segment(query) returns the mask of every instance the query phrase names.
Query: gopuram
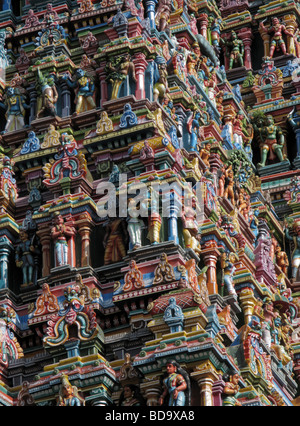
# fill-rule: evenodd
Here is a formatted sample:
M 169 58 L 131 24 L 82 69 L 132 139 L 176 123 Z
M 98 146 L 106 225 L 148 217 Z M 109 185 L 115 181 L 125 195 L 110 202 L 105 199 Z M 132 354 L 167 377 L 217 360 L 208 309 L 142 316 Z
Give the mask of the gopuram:
M 0 8 L 0 406 L 202 407 L 207 406 L 300 406 L 300 2 L 296 0 L 84 0 L 2 0 Z

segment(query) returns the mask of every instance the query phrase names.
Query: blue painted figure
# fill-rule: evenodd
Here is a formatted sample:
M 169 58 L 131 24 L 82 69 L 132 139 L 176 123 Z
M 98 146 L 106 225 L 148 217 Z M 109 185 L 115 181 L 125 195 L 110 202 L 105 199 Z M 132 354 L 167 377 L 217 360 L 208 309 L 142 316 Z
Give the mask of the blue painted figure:
M 75 101 L 76 107 L 76 113 L 79 114 L 79 113 L 92 110 L 96 108 L 96 105 L 93 97 L 94 97 L 95 86 L 91 79 L 87 76 L 85 71 L 80 68 L 75 73 L 76 80 L 72 82 L 66 74 L 62 77 L 67 83 L 69 87 L 76 90 L 76 97 Z
M 24 119 L 25 115 L 25 110 L 31 108 L 26 103 L 24 98 L 21 94 L 17 92 L 15 88 L 9 87 L 7 90 L 6 95 L 5 104 L 1 103 L 0 104 L 7 111 L 6 115 L 7 119 L 7 123 L 5 129 L 3 133 L 7 133 L 8 132 L 21 130 L 25 127 L 25 123 Z
M 195 113 L 188 122 L 187 124 L 190 135 L 189 152 L 199 152 L 198 139 L 200 128 L 200 122 L 201 114 L 198 110 Z
M 176 361 L 169 361 L 166 366 L 168 377 L 164 381 L 164 391 L 159 400 L 159 405 L 163 405 L 165 398 L 169 395 L 168 406 L 184 406 L 189 405 L 189 400 L 188 402 L 185 393 L 188 389 L 187 377 L 187 373 L 182 369 Z

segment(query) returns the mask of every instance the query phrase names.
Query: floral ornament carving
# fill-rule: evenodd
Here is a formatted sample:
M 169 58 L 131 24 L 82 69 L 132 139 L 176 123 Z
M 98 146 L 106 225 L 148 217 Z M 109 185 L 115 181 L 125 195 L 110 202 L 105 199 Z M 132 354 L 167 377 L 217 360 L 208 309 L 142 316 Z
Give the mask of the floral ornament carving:
M 45 283 L 43 286 L 42 290 L 43 290 L 42 294 L 38 298 L 36 302 L 36 309 L 34 313 L 34 316 L 39 316 L 48 314 L 52 314 L 58 311 L 59 311 L 59 306 L 58 301 L 56 296 L 52 294 L 50 290 L 49 285 Z
M 130 270 L 126 273 L 125 278 L 125 284 L 122 291 L 126 292 L 136 290 L 138 290 L 144 287 L 143 276 L 141 272 L 138 268 L 136 262 L 133 260 L 131 260 L 130 265 Z
M 173 267 L 169 264 L 167 256 L 164 252 L 160 258 L 160 262 L 155 271 L 155 277 L 153 283 L 154 285 L 165 283 L 172 282 L 176 280 L 174 272 Z

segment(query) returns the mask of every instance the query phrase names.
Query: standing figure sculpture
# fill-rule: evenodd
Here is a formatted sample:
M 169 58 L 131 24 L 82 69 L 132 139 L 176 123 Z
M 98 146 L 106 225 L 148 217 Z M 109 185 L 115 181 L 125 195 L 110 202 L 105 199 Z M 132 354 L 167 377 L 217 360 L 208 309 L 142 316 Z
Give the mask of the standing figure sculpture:
M 128 240 L 127 232 L 125 222 L 121 219 L 115 219 L 107 225 L 103 243 L 105 249 L 104 260 L 104 264 L 108 265 L 112 263 L 120 262 L 126 255 L 126 250 L 125 246 Z
M 94 100 L 95 86 L 91 79 L 87 75 L 85 71 L 80 68 L 75 72 L 75 81 L 71 81 L 67 74 L 61 78 L 67 82 L 68 86 L 76 91 L 76 97 L 75 101 L 76 107 L 76 114 L 79 114 L 83 112 L 92 110 L 96 108 L 96 105 Z
M 38 85 L 40 86 L 41 90 L 42 103 L 41 108 L 37 115 L 37 119 L 38 118 L 49 116 L 56 116 L 56 104 L 58 100 L 58 94 L 55 83 L 55 77 L 53 74 L 48 77 L 44 77 L 39 68 L 38 70 Z
M 285 160 L 285 157 L 283 151 L 285 141 L 283 133 L 280 127 L 275 125 L 273 117 L 269 115 L 265 118 L 264 127 L 258 128 L 255 124 L 254 127 L 259 133 L 260 139 L 260 143 L 261 159 L 257 166 L 261 168 L 266 166 L 267 159 L 274 161 L 277 157 L 281 163 Z
M 131 59 L 131 57 L 127 52 L 125 55 L 121 56 L 114 57 L 109 60 L 105 68 L 107 76 L 107 81 L 112 84 L 112 89 L 111 100 L 118 99 L 120 92 L 121 87 L 123 83 L 131 73 L 132 78 L 136 84 L 137 80 L 135 74 L 135 66 Z
M 236 255 L 233 253 L 227 254 L 226 252 L 221 255 L 221 267 L 223 271 L 223 281 L 227 288 L 228 294 L 231 295 L 236 295 L 236 292 L 234 287 L 233 280 L 234 274 L 236 270 L 234 263 L 236 262 Z M 224 291 L 223 289 L 222 287 L 222 291 Z
M 55 260 L 55 266 L 58 267 L 64 266 L 69 264 L 69 254 L 68 239 L 74 237 L 76 231 L 71 227 L 64 224 L 64 220 L 62 216 L 59 212 L 54 212 L 54 225 L 51 230 L 51 237 L 54 242 Z
M 139 216 L 139 211 L 136 206 L 134 199 L 129 199 L 128 202 L 128 231 L 131 247 L 129 247 L 133 250 L 135 250 L 141 247 L 142 247 L 142 230 L 144 226 L 144 222 L 143 221 Z M 146 208 L 143 205 L 142 208 Z
M 284 40 L 283 39 L 283 33 L 291 37 L 294 37 L 294 34 L 290 33 L 286 28 L 285 25 L 281 24 L 278 18 L 273 16 L 272 21 L 272 25 L 268 28 L 266 28 L 263 20 L 260 24 L 260 28 L 264 31 L 269 34 L 273 34 L 270 44 L 270 52 L 268 56 L 271 58 L 273 58 L 275 51 L 279 51 L 281 50 L 284 55 L 288 54 L 286 45 Z
M 167 405 L 170 406 L 190 406 L 189 394 L 187 398 L 186 393 L 189 393 L 189 378 L 187 373 L 181 368 L 177 362 L 172 360 L 168 362 L 166 366 L 168 377 L 164 381 L 164 390 L 158 402 L 160 406 L 164 404 L 164 399 L 169 395 L 169 399 Z
M 30 109 L 30 105 L 27 105 L 23 95 L 21 95 L 19 91 L 13 87 L 9 87 L 6 92 L 6 98 L 4 104 L 0 103 L 1 107 L 2 107 L 7 111 L 6 114 L 7 122 L 5 128 L 4 133 L 21 130 L 25 128 L 25 110 Z
M 29 239 L 28 233 L 23 229 L 21 229 L 20 234 L 20 243 L 17 245 L 15 259 L 17 267 L 22 269 L 23 277 L 23 282 L 22 287 L 28 286 L 34 284 L 34 273 L 35 263 L 34 254 L 37 253 L 37 249 L 34 244 L 34 241 Z
M 243 41 L 239 39 L 235 31 L 232 31 L 231 36 L 231 40 L 227 40 L 221 39 L 223 43 L 226 47 L 226 54 L 229 58 L 229 70 L 233 69 L 235 67 L 243 67 L 244 65 L 244 46 Z

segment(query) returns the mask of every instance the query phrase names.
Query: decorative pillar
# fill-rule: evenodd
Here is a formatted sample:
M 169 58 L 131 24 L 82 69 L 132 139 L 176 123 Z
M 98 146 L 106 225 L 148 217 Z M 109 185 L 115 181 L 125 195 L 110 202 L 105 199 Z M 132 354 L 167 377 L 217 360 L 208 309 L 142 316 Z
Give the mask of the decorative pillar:
M 99 70 L 98 71 L 100 81 L 101 95 L 101 105 L 100 103 L 101 108 L 103 107 L 103 103 L 105 103 L 108 99 L 108 88 L 106 80 L 106 76 L 105 67 L 106 63 L 104 62 L 102 62 Z
M 8 270 L 9 258 L 10 254 L 13 249 L 13 246 L 9 239 L 5 236 L 4 236 L 0 238 L 0 290 L 5 289 L 9 287 L 8 278 Z
M 75 238 L 76 234 L 74 231 L 74 235 L 70 236 L 68 240 L 68 264 L 72 267 L 76 267 L 76 255 Z M 68 216 L 70 217 L 66 217 L 65 224 L 67 226 L 71 228 L 74 228 L 75 222 L 74 224 L 74 220 L 72 216 Z
M 244 28 L 239 31 L 238 36 L 243 42 L 244 46 L 245 55 L 244 56 L 244 65 L 248 71 L 252 69 L 251 48 L 252 42 L 253 37 L 251 28 Z
M 220 256 L 220 253 L 217 248 L 208 248 L 203 250 L 202 251 L 201 253 L 204 260 L 205 266 L 209 267 L 208 268 L 207 273 L 207 287 L 210 295 L 214 294 L 218 294 L 217 273 L 217 267 L 216 269 L 217 262 Z
M 239 295 L 239 299 L 244 315 L 245 325 L 248 325 L 251 321 L 254 310 L 254 306 L 255 307 L 257 303 L 252 290 L 248 289 L 244 289 Z
M 163 392 L 161 387 L 160 380 L 156 379 L 157 380 L 153 380 L 142 383 L 140 387 L 141 390 L 144 394 L 147 400 L 147 406 L 158 406 L 158 401 L 162 393 Z
M 90 246 L 90 238 L 92 229 L 90 228 L 93 226 L 91 218 L 89 214 L 85 213 L 80 216 L 79 221 L 76 222 L 77 228 L 78 226 L 78 231 L 81 237 L 81 267 L 87 267 L 91 265 Z
M 207 41 L 207 33 L 209 21 L 207 14 L 201 14 L 198 18 L 198 20 L 200 24 L 200 33 Z
M 265 57 L 269 57 L 270 53 L 270 37 L 267 31 L 265 31 L 260 25 L 259 27 L 259 31 L 261 36 L 263 40 L 264 46 L 264 55 Z
M 212 390 L 213 396 L 213 404 L 215 407 L 220 406 L 222 406 L 223 402 L 222 397 L 223 390 L 224 391 L 225 384 L 220 375 L 220 379 L 218 381 L 214 382 Z
M 213 381 L 211 378 L 205 378 L 198 380 L 198 385 L 200 389 L 200 400 L 201 406 L 212 407 L 213 405 L 213 395 L 212 391 Z
M 284 16 L 284 21 L 286 28 L 287 31 L 292 34 L 295 34 L 296 30 L 298 27 L 296 19 L 294 15 L 289 14 Z M 295 41 L 294 37 L 287 35 L 287 53 L 292 55 L 297 56 L 296 51 L 295 45 Z
M 136 75 L 135 76 L 137 81 L 136 83 L 136 87 L 135 96 L 137 100 L 145 99 L 146 95 L 145 94 L 145 72 L 148 65 L 148 63 L 144 54 L 140 52 L 134 55 L 133 62 L 135 66 Z
M 42 247 L 43 264 L 42 275 L 44 277 L 46 277 L 50 275 L 51 263 L 51 255 L 50 251 L 51 243 L 50 231 L 50 227 L 45 228 L 41 229 L 36 233 L 39 237 Z
M 210 361 L 204 361 L 203 363 L 196 367 L 194 372 L 191 373 L 191 377 L 196 381 L 200 389 L 200 405 L 210 407 L 214 406 L 213 393 L 213 386 L 214 382 L 219 380 L 219 377 L 214 367 Z
M 31 86 L 28 90 L 30 98 L 30 113 L 29 124 L 33 121 L 35 120 L 37 112 L 37 91 L 35 87 L 36 86 Z
M 182 206 L 179 200 L 179 196 L 175 196 L 175 192 L 167 192 L 169 193 L 163 194 L 162 205 L 169 207 L 163 211 L 163 217 L 167 217 L 168 223 L 168 241 L 174 241 L 175 244 L 179 244 L 178 227 L 178 220 L 180 209 L 182 209 Z
M 71 110 L 71 92 L 68 85 L 65 80 L 60 80 L 61 93 L 62 99 L 62 110 L 61 115 L 62 113 L 62 118 L 70 116 L 72 111 Z
M 156 29 L 155 19 L 155 15 L 156 11 L 155 12 L 156 6 L 156 4 L 159 2 L 156 0 L 146 0 L 146 15 L 150 22 L 150 28 L 152 29 Z

